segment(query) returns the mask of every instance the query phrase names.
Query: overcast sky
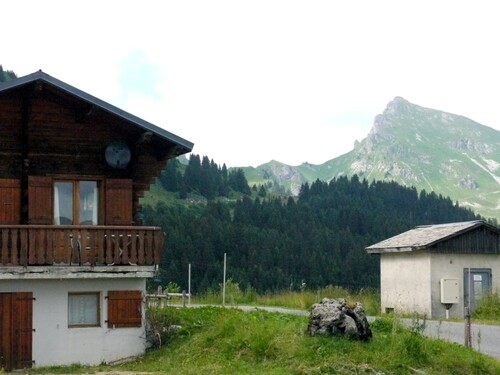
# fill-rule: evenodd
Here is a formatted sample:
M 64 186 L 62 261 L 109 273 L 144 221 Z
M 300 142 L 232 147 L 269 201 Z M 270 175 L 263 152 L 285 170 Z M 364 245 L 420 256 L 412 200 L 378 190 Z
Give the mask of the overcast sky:
M 292 165 L 308 162 L 319 164 L 351 150 L 355 141 L 365 138 L 373 124 L 373 120 L 396 95 L 416 104 L 463 115 L 492 128 L 500 129 L 500 28 L 498 2 L 477 0 L 359 1 L 257 1 L 146 1 L 93 1 L 16 0 L 2 3 L 0 64 L 21 76 L 40 70 L 194 143 L 193 152 L 229 166 L 256 166 L 274 159 Z

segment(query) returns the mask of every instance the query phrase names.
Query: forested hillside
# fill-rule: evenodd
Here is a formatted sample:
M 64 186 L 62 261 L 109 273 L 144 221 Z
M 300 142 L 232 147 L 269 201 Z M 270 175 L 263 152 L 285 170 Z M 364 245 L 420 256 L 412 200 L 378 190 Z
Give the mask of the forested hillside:
M 164 189 L 173 192 L 178 192 L 181 199 L 185 199 L 189 193 L 195 192 L 207 199 L 212 199 L 216 197 L 228 197 L 231 191 L 237 192 L 250 195 L 251 191 L 242 169 L 233 169 L 228 172 L 228 170 L 225 164 L 221 167 L 211 160 L 206 155 L 202 158 L 196 154 L 192 154 L 186 167 L 185 167 L 176 159 L 170 160 L 168 164 L 168 168 L 162 173 L 158 180 Z
M 206 204 L 166 203 L 161 202 L 154 207 L 147 205 L 143 208 L 144 219 L 147 225 L 160 225 L 167 234 L 167 246 L 161 264 L 158 282 L 164 285 L 173 281 L 186 290 L 188 279 L 188 263 L 192 268 L 192 288 L 195 293 L 218 288 L 223 279 L 223 257 L 227 253 L 227 276 L 244 288 L 251 287 L 261 292 L 291 288 L 298 289 L 303 283 L 312 288 L 331 284 L 349 287 L 379 287 L 379 262 L 377 256 L 365 254 L 365 247 L 418 225 L 473 220 L 481 218 L 468 209 L 461 208 L 449 199 L 436 194 L 401 186 L 393 182 L 369 182 L 354 176 L 336 178 L 328 183 L 320 181 L 303 185 L 297 198 L 265 197 L 244 195 L 238 200 L 208 200 Z M 191 178 L 193 163 L 198 171 L 200 158 L 186 166 L 183 176 L 177 163 L 171 163 L 160 180 L 164 185 L 166 176 L 173 174 L 171 168 L 176 170 L 177 180 L 184 184 Z M 211 184 L 205 173 L 196 189 L 186 185 L 182 189 L 193 192 Z M 204 165 L 212 165 L 213 171 L 221 169 L 204 157 Z

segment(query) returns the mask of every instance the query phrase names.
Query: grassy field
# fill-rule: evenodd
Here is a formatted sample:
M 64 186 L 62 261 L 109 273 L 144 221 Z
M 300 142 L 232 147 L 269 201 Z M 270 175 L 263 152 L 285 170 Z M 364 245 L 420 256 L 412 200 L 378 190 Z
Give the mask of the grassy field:
M 422 326 L 416 324 L 410 329 L 404 329 L 396 317 L 378 317 L 371 325 L 373 336 L 372 342 L 358 342 L 343 338 L 311 337 L 306 333 L 308 317 L 273 313 L 260 310 L 249 312 L 219 307 L 185 308 L 168 307 L 164 309 L 149 309 L 148 314 L 150 320 L 162 334 L 162 347 L 148 350 L 145 357 L 130 363 L 114 366 L 106 365 L 94 367 L 73 366 L 32 370 L 28 373 L 110 373 L 127 372 L 173 374 L 298 374 L 440 374 L 500 374 L 500 362 L 457 344 L 425 338 L 421 333 Z M 378 292 L 371 290 L 362 290 L 354 294 L 342 288 L 330 287 L 315 291 L 285 292 L 272 295 L 259 295 L 250 289 L 242 293 L 237 284 L 230 282 L 226 286 L 226 305 L 262 305 L 306 309 L 324 297 L 339 298 L 362 302 L 368 315 L 378 315 L 380 310 Z M 477 319 L 499 322 L 500 299 L 497 293 L 492 293 L 477 310 Z M 208 293 L 197 297 L 196 302 L 221 304 L 221 293 Z M 173 331 L 167 327 L 179 327 Z
M 149 350 L 144 358 L 131 363 L 114 366 L 103 366 L 88 368 L 77 366 L 36 370 L 32 373 L 87 373 L 129 371 L 168 374 L 372 374 L 500 374 L 500 362 L 456 344 L 424 338 L 417 327 L 409 330 L 402 328 L 395 318 L 380 318 L 372 323 L 373 337 L 372 342 L 359 342 L 341 338 L 311 337 L 306 332 L 308 318 L 261 311 L 246 312 L 236 309 L 225 309 L 220 307 L 182 308 L 170 308 L 151 310 L 153 322 L 166 327 L 177 324 L 181 328 L 163 333 L 163 346 L 159 349 Z
M 324 298 L 344 298 L 349 302 L 361 302 L 367 316 L 379 316 L 381 313 L 379 291 L 369 288 L 360 290 L 353 292 L 341 287 L 333 286 L 329 286 L 315 290 L 305 290 L 301 292 L 293 291 L 284 291 L 277 293 L 260 295 L 252 289 L 242 291 L 238 284 L 229 279 L 226 284 L 226 292 L 225 305 L 234 307 L 246 305 L 255 306 L 271 306 L 295 309 L 309 310 L 313 304 L 319 302 Z M 496 291 L 487 295 L 475 310 L 473 314 L 473 318 L 476 323 L 500 325 L 500 294 Z M 192 303 L 218 305 L 222 305 L 222 295 L 220 291 L 214 291 L 193 297 Z M 405 315 L 411 318 L 414 314 Z
M 360 290 L 355 293 L 343 288 L 335 286 L 329 286 L 316 290 L 305 290 L 301 292 L 293 291 L 283 291 L 278 293 L 266 294 L 261 295 L 257 293 L 252 289 L 242 291 L 237 283 L 229 279 L 226 283 L 226 292 L 225 305 L 238 307 L 242 305 L 261 306 L 271 306 L 298 309 L 309 310 L 313 304 L 319 302 L 324 298 L 344 298 L 351 302 L 361 302 L 367 315 L 379 315 L 380 311 L 380 297 L 379 292 L 371 289 L 364 289 Z M 222 294 L 218 291 L 216 292 L 210 292 L 197 296 L 192 299 L 192 303 L 220 305 L 222 302 Z

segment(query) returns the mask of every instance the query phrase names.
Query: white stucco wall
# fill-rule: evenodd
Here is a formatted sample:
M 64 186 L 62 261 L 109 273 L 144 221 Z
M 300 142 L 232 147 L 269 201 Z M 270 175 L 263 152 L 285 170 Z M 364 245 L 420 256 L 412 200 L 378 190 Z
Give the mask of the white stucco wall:
M 92 365 L 111 362 L 126 358 L 144 354 L 146 346 L 144 325 L 140 328 L 125 328 L 109 329 L 105 321 L 107 317 L 107 301 L 105 297 L 108 290 L 140 290 L 145 291 L 145 278 L 140 278 L 108 279 L 10 280 L 0 280 L 0 292 L 33 292 L 33 329 L 34 327 L 32 357 L 35 362 L 34 367 L 42 367 L 56 365 L 66 365 L 78 363 L 88 365 Z M 68 292 L 100 292 L 100 327 L 68 328 Z
M 425 314 L 427 318 L 438 319 L 446 319 L 446 307 L 441 302 L 441 287 L 440 282 L 442 278 L 448 278 L 457 279 L 459 284 L 459 302 L 452 305 L 449 311 L 449 318 L 464 318 L 464 269 L 468 268 L 483 269 L 492 269 L 492 290 L 500 291 L 500 256 L 485 254 L 440 254 L 425 252 L 407 252 L 405 253 L 388 253 L 380 255 L 381 289 L 381 309 L 383 313 L 392 308 L 396 312 Z
M 446 314 L 446 308 L 441 302 L 440 280 L 443 278 L 456 278 L 459 282 L 459 303 L 453 304 L 449 311 L 450 318 L 464 318 L 464 307 L 465 303 L 464 298 L 464 269 L 469 268 L 478 268 L 491 269 L 492 273 L 492 291 L 496 290 L 500 291 L 500 256 L 489 254 L 431 254 L 432 266 L 431 276 L 432 296 L 432 318 L 437 319 L 445 318 Z
M 397 313 L 413 313 L 424 314 L 430 317 L 431 311 L 431 276 L 430 255 L 427 253 L 408 253 L 391 253 L 381 254 L 380 259 L 381 285 L 381 311 L 385 312 L 390 309 Z

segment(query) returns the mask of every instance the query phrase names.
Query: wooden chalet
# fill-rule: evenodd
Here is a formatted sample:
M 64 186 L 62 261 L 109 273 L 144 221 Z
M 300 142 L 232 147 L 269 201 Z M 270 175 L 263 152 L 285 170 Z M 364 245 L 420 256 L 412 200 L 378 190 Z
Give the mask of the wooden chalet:
M 161 228 L 142 226 L 139 201 L 154 180 L 166 166 L 167 160 L 192 151 L 192 143 L 67 84 L 39 70 L 33 74 L 0 84 L 0 368 L 7 369 L 75 363 L 92 364 L 109 362 L 143 353 L 145 348 L 145 329 L 143 299 L 146 278 L 153 276 L 160 259 L 165 239 Z

